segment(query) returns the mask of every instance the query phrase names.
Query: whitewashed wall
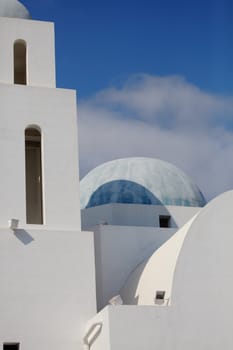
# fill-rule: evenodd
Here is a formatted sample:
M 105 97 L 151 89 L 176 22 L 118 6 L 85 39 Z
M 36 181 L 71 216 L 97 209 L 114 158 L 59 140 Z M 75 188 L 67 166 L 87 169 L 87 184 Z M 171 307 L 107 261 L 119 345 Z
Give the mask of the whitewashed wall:
M 184 225 L 192 216 L 198 212 L 202 208 L 195 207 L 173 206 L 147 205 L 135 204 L 131 204 L 111 203 L 113 204 L 108 204 L 85 209 L 81 211 L 82 225 L 83 229 L 106 222 L 110 225 L 131 226 L 156 227 L 159 227 L 159 215 L 171 216 L 171 228 L 178 228 Z
M 32 86 L 51 87 L 55 87 L 56 83 L 55 72 L 55 58 L 54 35 L 54 24 L 49 22 L 35 21 L 26 19 L 6 18 L 0 17 L 0 53 L 1 51 L 0 60 L 0 83 L 13 84 L 14 80 L 13 52 L 14 41 L 20 39 L 26 41 L 27 45 L 27 69 L 28 85 Z
M 164 229 L 143 227 L 99 225 L 92 228 L 94 232 L 95 250 L 96 279 L 97 293 L 97 300 L 98 310 L 104 307 L 113 296 L 119 294 L 121 288 L 123 287 L 129 276 L 139 263 L 151 256 L 153 252 L 173 235 L 176 229 Z
M 20 226 L 24 227 L 26 223 L 25 165 L 25 147 L 24 130 L 30 125 L 36 125 L 41 128 L 42 140 L 42 167 L 45 227 L 53 229 L 73 229 L 80 230 L 79 180 L 78 167 L 77 115 L 76 106 L 76 95 L 74 91 L 59 89 L 43 88 L 14 85 L 0 84 L 0 111 L 1 115 L 0 128 L 0 148 L 1 170 L 0 195 L 4 200 L 0 202 L 0 227 L 7 227 L 9 218 L 16 218 L 20 220 Z
M 75 231 L 54 231 L 50 230 L 22 229 L 15 231 L 0 229 L 0 274 L 1 278 L 0 299 L 0 345 L 4 342 L 19 342 L 21 350 L 49 350 L 53 349 L 62 350 L 83 350 L 82 341 L 87 321 L 94 316 L 96 311 L 95 294 L 95 278 L 93 237 L 91 232 L 82 233 Z
M 92 350 L 119 350 L 137 350 L 141 349 L 150 350 L 158 349 L 169 350 L 175 349 L 186 350 L 218 350 L 219 348 L 232 349 L 233 345 L 232 320 L 233 306 L 232 294 L 233 282 L 232 275 L 233 257 L 232 253 L 233 239 L 232 233 L 233 219 L 232 213 L 233 201 L 233 191 L 222 194 L 205 207 L 194 221 L 187 234 L 177 263 L 174 278 L 171 306 L 164 307 L 142 306 L 108 306 L 100 313 L 105 331 L 101 333 L 92 346 Z

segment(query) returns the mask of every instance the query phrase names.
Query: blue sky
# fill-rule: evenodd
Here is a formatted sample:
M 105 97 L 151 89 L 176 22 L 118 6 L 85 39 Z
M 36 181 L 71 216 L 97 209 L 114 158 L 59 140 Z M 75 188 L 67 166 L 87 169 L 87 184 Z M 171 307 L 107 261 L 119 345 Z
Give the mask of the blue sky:
M 233 71 L 232 67 L 233 57 L 233 28 L 232 24 L 233 14 L 233 0 L 120 0 L 116 1 L 108 0 L 24 0 L 23 2 L 29 9 L 33 18 L 56 21 L 57 75 L 58 85 L 64 87 L 71 87 L 79 90 L 80 96 L 86 97 L 95 92 L 110 85 L 121 84 L 130 74 L 141 73 L 160 75 L 178 74 L 184 76 L 189 81 L 206 90 L 228 94 L 233 92 Z
M 54 21 L 56 26 L 57 87 L 77 89 L 78 93 L 78 112 L 80 156 L 80 171 L 81 177 L 94 167 L 106 161 L 133 156 L 143 156 L 163 159 L 176 165 L 193 178 L 208 199 L 212 198 L 222 192 L 233 188 L 233 68 L 233 0 L 123 0 L 114 1 L 74 0 L 23 0 L 34 19 Z

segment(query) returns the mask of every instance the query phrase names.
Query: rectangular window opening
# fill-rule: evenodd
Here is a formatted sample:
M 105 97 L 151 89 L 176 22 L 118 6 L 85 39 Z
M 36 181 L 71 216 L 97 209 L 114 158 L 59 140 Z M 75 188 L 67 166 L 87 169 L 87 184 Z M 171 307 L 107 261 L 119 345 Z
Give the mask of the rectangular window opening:
M 41 133 L 37 129 L 31 128 L 25 129 L 25 163 L 26 185 L 26 220 L 27 224 L 32 224 L 43 225 L 43 212 L 42 177 L 42 170 L 41 147 Z
M 26 74 L 27 68 L 27 53 L 26 42 L 23 40 L 16 40 L 14 44 L 14 83 L 17 84 L 26 85 L 27 83 L 27 78 Z
M 165 291 L 157 291 L 156 294 L 156 300 L 164 300 L 165 295 Z
M 159 226 L 163 228 L 169 228 L 170 226 L 171 217 L 170 216 L 166 216 L 162 215 L 160 216 L 159 217 Z
M 3 350 L 19 350 L 20 346 L 20 343 L 4 343 L 3 346 Z
M 160 304 L 160 305 L 164 304 L 165 298 L 165 291 L 156 291 L 155 300 L 155 304 Z

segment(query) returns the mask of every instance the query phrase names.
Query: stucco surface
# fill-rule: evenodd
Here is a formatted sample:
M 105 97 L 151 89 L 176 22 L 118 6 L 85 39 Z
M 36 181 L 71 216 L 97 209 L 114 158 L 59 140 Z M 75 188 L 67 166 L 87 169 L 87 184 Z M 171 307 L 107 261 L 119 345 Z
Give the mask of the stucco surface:
M 100 224 L 106 224 L 118 226 L 128 226 L 155 227 L 160 227 L 159 218 L 161 216 L 170 216 L 170 220 L 169 227 L 174 228 L 179 228 L 182 226 L 202 208 L 195 207 L 167 206 L 155 205 L 129 204 L 119 203 L 112 203 L 104 205 L 83 209 L 81 213 L 82 221 L 82 228 L 85 229 Z
M 0 84 L 1 125 L 0 132 L 0 145 L 1 173 L 0 192 L 4 201 L 0 201 L 0 227 L 8 227 L 8 219 L 15 218 L 20 219 L 20 227 L 25 227 L 26 223 L 25 176 L 25 149 L 24 130 L 30 125 L 36 125 L 41 128 L 42 140 L 43 197 L 44 201 L 44 226 L 48 229 L 80 229 L 79 190 L 77 125 L 76 96 L 75 91 L 49 88 L 41 88 L 17 85 Z
M 0 343 L 18 341 L 23 350 L 37 349 L 78 350 L 83 349 L 82 339 L 84 332 L 84 324 L 96 313 L 95 296 L 95 281 L 93 235 L 89 232 L 83 233 L 76 231 L 25 229 L 26 228 L 13 231 L 8 229 L 0 229 L 0 274 L 1 278 L 0 299 Z M 85 274 L 82 270 L 85 265 Z
M 233 221 L 232 211 L 233 203 L 233 191 L 229 191 L 221 195 L 212 201 L 202 210 L 197 218 L 192 225 L 187 235 L 177 263 L 173 289 L 173 321 L 180 325 L 177 329 L 177 336 L 179 339 L 179 344 L 184 348 L 185 344 L 191 344 L 192 348 L 205 349 L 231 349 L 233 345 L 232 321 L 233 309 L 232 289 L 233 289 L 233 276 L 232 272 L 233 260 L 232 248 L 233 244 L 233 237 L 232 233 Z
M 99 225 L 89 229 L 94 231 L 95 251 L 96 276 L 97 296 L 97 306 L 99 310 L 105 306 L 111 298 L 118 294 L 125 283 L 128 277 L 137 265 L 150 256 L 153 252 L 173 235 L 176 229 L 165 229 L 159 228 L 119 226 L 103 225 Z
M 167 350 L 179 349 L 184 350 L 217 350 L 221 348 L 231 350 L 233 345 L 232 321 L 233 309 L 232 293 L 233 283 L 232 273 L 233 259 L 232 251 L 233 241 L 232 229 L 233 225 L 232 209 L 233 205 L 233 190 L 219 196 L 202 209 L 191 225 L 187 233 L 175 267 L 174 280 L 172 291 L 172 302 L 170 306 L 116 306 L 104 308 L 103 313 L 108 313 L 108 320 L 109 334 L 103 332 L 97 342 L 93 346 L 93 350 L 99 350 L 101 341 L 101 350 L 109 349 L 108 344 L 109 340 L 111 350 L 141 349 L 150 350 L 158 349 Z M 163 270 L 161 265 L 161 275 Z
M 188 222 L 165 243 L 160 248 L 154 252 L 152 256 L 137 267 L 129 277 L 125 285 L 121 290 L 120 294 L 125 304 L 132 305 L 155 305 L 155 299 L 156 291 L 165 291 L 165 298 L 162 304 L 167 305 L 171 305 L 171 294 L 172 286 L 177 259 L 180 253 L 185 238 L 189 230 L 189 229 L 196 217 L 196 215 Z
M 49 22 L 36 21 L 14 18 L 6 18 L 0 17 L 0 31 L 1 35 L 0 40 L 0 82 L 7 84 L 14 84 L 14 42 L 19 39 L 25 41 L 27 53 L 27 85 L 45 87 L 56 87 L 55 70 L 54 24 Z

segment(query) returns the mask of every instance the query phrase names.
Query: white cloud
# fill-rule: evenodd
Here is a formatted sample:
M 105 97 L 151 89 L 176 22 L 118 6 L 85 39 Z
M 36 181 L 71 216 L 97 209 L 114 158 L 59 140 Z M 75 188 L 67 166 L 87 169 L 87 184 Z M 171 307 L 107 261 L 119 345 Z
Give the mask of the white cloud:
M 229 97 L 224 97 L 207 93 L 178 76 L 164 77 L 158 77 L 146 75 L 138 75 L 131 78 L 120 88 L 111 88 L 101 91 L 92 98 L 82 102 L 78 105 L 79 121 L 81 176 L 97 165 L 108 160 L 132 156 L 143 156 L 159 158 L 172 162 L 189 174 L 200 187 L 206 196 L 210 198 L 225 190 L 233 188 L 233 132 L 229 127 L 233 113 L 233 99 Z

